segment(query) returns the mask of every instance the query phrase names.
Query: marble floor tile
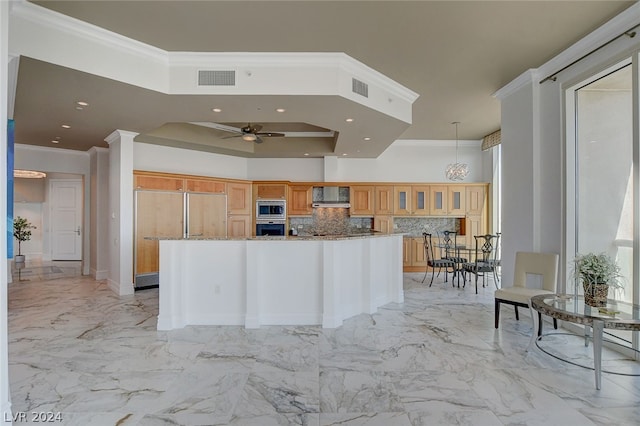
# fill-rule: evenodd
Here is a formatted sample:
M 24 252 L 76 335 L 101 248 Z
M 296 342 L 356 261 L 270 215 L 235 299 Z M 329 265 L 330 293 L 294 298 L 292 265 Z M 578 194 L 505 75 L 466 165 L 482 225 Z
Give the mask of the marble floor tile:
M 80 270 L 56 264 L 37 264 L 21 270 L 22 279 L 8 285 L 9 375 L 13 411 L 59 411 L 64 425 L 233 425 L 248 426 L 289 425 L 410 426 L 433 425 L 637 425 L 640 418 L 640 377 L 604 374 L 602 390 L 595 390 L 594 371 L 563 362 L 535 348 L 527 352 L 532 323 L 525 309 L 517 322 L 510 307 L 504 308 L 498 330 L 493 327 L 493 288 L 457 288 L 437 277 L 432 287 L 420 283 L 424 274 L 404 273 L 405 302 L 384 305 L 375 314 L 354 316 L 337 329 L 323 329 L 319 326 L 269 326 L 249 330 L 236 326 L 193 326 L 171 331 L 157 331 L 158 291 L 150 288 L 122 298 L 113 294 L 103 282 L 80 276 Z M 592 347 L 584 348 L 584 340 L 561 329 L 538 343 L 559 357 L 586 364 L 592 363 Z M 603 365 L 612 370 L 640 374 L 640 364 L 605 349 Z

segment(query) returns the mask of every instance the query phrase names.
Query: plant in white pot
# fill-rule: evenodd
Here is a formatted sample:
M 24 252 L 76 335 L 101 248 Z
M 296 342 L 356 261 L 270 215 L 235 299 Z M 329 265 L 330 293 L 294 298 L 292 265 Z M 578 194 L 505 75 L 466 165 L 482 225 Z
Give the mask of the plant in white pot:
M 600 254 L 589 253 L 585 254 L 578 254 L 574 259 L 574 265 L 573 274 L 583 285 L 585 304 L 592 306 L 606 306 L 607 302 L 609 287 L 624 289 L 620 268 L 613 258 L 603 253 Z
M 18 241 L 18 254 L 14 257 L 15 262 L 21 263 L 25 261 L 25 256 L 21 252 L 21 242 L 27 241 L 31 239 L 31 230 L 37 227 L 30 223 L 27 219 L 17 216 L 13 222 L 13 234 L 14 238 Z

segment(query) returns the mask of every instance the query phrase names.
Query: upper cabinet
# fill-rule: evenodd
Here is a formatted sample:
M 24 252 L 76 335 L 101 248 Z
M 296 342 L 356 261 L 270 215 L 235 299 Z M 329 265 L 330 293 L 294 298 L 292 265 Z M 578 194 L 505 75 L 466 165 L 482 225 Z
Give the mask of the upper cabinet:
M 172 191 L 184 191 L 184 179 L 179 177 L 147 175 L 143 174 L 134 174 L 135 181 L 134 185 L 135 189 L 159 190 Z
M 412 199 L 412 215 L 424 216 L 429 214 L 429 186 L 423 185 L 412 185 L 412 191 L 411 189 Z
M 447 214 L 451 216 L 465 216 L 466 210 L 466 186 L 457 186 L 449 185 L 447 192 Z
M 252 186 L 250 183 L 240 182 L 227 182 L 227 215 L 252 215 L 251 192 Z
M 224 194 L 226 191 L 226 183 L 222 181 L 210 180 L 190 179 L 186 179 L 186 187 L 188 192 L 213 193 L 217 193 Z
M 416 216 L 425 216 L 429 214 L 429 185 L 404 185 L 402 186 L 394 186 L 394 208 L 393 212 L 395 215 Z
M 255 183 L 254 188 L 256 194 L 256 198 L 269 199 L 285 199 L 287 195 L 287 183 Z
M 394 206 L 393 213 L 396 215 L 411 215 L 411 185 L 405 186 L 394 186 Z
M 350 188 L 350 215 L 355 216 L 373 216 L 374 212 L 374 186 L 364 185 L 352 185 Z
M 310 185 L 289 185 L 289 196 L 287 206 L 287 214 L 293 216 L 307 216 L 312 214 L 312 207 L 313 187 Z
M 432 185 L 429 192 L 429 196 L 431 203 L 431 208 L 428 213 L 433 216 L 446 216 L 447 214 L 448 203 L 447 196 L 449 195 L 449 191 L 447 185 Z
M 383 185 L 379 186 L 375 186 L 374 191 L 375 191 L 374 202 L 374 213 L 377 215 L 389 215 L 393 214 L 394 208 L 394 187 L 391 185 Z

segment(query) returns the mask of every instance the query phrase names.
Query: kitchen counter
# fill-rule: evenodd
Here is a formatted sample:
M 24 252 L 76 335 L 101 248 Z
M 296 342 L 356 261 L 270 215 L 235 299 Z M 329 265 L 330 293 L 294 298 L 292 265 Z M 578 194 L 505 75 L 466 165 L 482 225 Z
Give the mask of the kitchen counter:
M 293 236 L 289 235 L 285 236 L 261 236 L 239 237 L 227 237 L 223 236 L 217 237 L 190 237 L 186 238 L 180 237 L 145 237 L 145 239 L 154 240 L 172 240 L 177 241 L 181 240 L 188 241 L 237 241 L 260 240 L 275 240 L 284 241 L 288 240 L 293 241 L 309 240 L 313 241 L 318 240 L 340 240 L 379 237 L 389 236 L 388 234 L 376 233 L 359 233 L 357 234 L 342 234 L 320 235 L 309 235 L 309 234 Z M 396 233 L 392 235 L 405 235 L 401 233 Z
M 262 325 L 321 325 L 326 328 L 340 327 L 344 319 L 363 313 L 372 313 L 384 304 L 403 301 L 402 272 L 402 235 L 373 233 L 352 235 L 228 238 L 160 239 L 160 273 L 158 330 L 179 329 L 187 325 L 243 325 L 248 328 L 256 328 Z

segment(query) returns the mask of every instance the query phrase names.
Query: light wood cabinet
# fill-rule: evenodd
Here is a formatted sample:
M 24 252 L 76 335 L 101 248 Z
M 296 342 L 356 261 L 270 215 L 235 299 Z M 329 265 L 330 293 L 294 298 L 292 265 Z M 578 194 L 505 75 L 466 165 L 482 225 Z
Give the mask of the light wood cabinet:
M 469 215 L 481 215 L 485 214 L 486 185 L 475 185 L 473 186 L 466 186 L 466 213 Z
M 140 276 L 142 281 L 147 281 L 152 285 L 157 284 L 159 267 L 159 238 L 165 237 L 170 238 L 182 238 L 184 233 L 184 193 L 161 191 L 137 191 L 135 195 L 135 255 L 134 270 L 136 286 L 139 286 Z
M 389 215 L 393 214 L 394 206 L 394 190 L 393 186 L 389 185 L 385 185 L 381 186 L 375 186 L 375 195 L 374 200 L 375 204 L 374 209 L 374 214 L 379 215 Z
M 211 180 L 186 179 L 186 188 L 187 192 L 212 193 L 217 193 L 222 194 L 226 192 L 226 183 L 221 181 Z
M 183 191 L 184 187 L 184 179 L 182 178 L 175 177 L 153 176 L 141 174 L 137 174 L 133 176 L 135 177 L 134 187 L 137 189 L 160 190 L 169 191 Z
M 227 201 L 224 194 L 198 193 L 187 193 L 187 236 L 193 238 L 204 238 L 226 236 L 227 231 L 226 226 L 226 208 Z
M 374 230 L 383 233 L 388 234 L 393 233 L 393 216 L 379 215 L 374 216 Z
M 424 241 L 422 237 L 405 237 L 403 240 L 403 270 L 406 272 L 419 272 L 424 271 L 427 265 L 427 261 L 424 246 Z
M 374 186 L 359 186 L 350 186 L 350 216 L 373 216 L 374 212 Z
M 285 199 L 287 195 L 287 184 L 283 183 L 256 183 L 255 186 L 256 198 L 269 199 Z
M 417 216 L 424 216 L 428 215 L 430 210 L 429 205 L 430 192 L 429 186 L 423 185 L 412 185 L 411 196 L 412 194 L 411 205 L 411 214 Z
M 394 186 L 394 214 L 404 216 L 425 216 L 429 214 L 429 207 L 430 203 L 429 196 L 429 186 L 425 185 L 404 185 L 402 186 Z
M 430 214 L 434 216 L 443 216 L 447 215 L 448 199 L 448 187 L 445 185 L 432 185 L 430 188 Z
M 289 185 L 289 196 L 287 205 L 288 215 L 293 216 L 307 216 L 312 214 L 312 204 L 313 188 L 309 185 Z
M 227 237 L 247 237 L 252 235 L 252 217 L 249 215 L 232 215 L 227 217 Z
M 246 214 L 251 215 L 251 184 L 244 182 L 229 182 L 227 185 L 227 215 L 244 215 Z
M 396 215 L 411 215 L 411 186 L 407 185 L 408 186 L 394 186 L 394 206 L 393 213 Z
M 470 215 L 465 218 L 465 244 L 471 248 L 475 248 L 475 241 L 474 236 L 479 235 L 483 235 L 487 233 L 486 220 L 485 216 L 479 215 Z
M 450 216 L 457 216 L 461 217 L 466 215 L 466 187 L 461 185 L 455 185 L 457 186 L 449 185 L 447 192 L 447 214 Z

